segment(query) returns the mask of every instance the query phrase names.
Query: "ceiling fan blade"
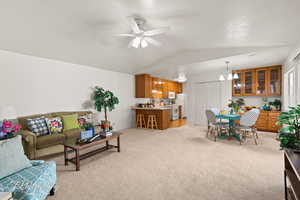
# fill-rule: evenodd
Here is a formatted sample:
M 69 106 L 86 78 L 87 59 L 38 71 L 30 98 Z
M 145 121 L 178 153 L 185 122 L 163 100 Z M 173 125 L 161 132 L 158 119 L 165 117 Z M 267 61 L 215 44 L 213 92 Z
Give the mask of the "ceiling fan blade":
M 161 43 L 154 39 L 149 37 L 144 37 L 144 40 L 148 41 L 147 42 L 156 46 L 161 46 Z
M 147 31 L 144 32 L 144 35 L 147 36 L 152 36 L 162 34 L 166 32 L 171 28 L 167 27 L 163 27 L 161 28 L 155 29 Z
M 135 35 L 133 34 L 118 34 L 115 36 L 124 37 L 135 37 Z
M 131 28 L 135 34 L 138 34 L 142 32 L 137 24 L 136 20 L 132 17 L 131 18 L 130 16 L 129 21 Z
M 128 48 L 132 48 L 133 47 L 134 39 L 133 39 L 129 42 L 128 47 Z

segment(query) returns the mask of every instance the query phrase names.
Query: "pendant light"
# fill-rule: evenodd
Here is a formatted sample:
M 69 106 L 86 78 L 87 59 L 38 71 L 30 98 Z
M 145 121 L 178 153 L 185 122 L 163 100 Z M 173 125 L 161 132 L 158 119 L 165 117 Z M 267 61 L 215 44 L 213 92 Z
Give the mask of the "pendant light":
M 227 80 L 231 81 L 231 80 L 236 79 L 240 78 L 239 77 L 237 73 L 233 74 L 229 71 L 229 63 L 231 62 L 227 61 L 225 62 L 227 66 Z M 219 77 L 220 82 L 221 81 L 224 81 L 225 79 L 224 75 L 222 73 Z

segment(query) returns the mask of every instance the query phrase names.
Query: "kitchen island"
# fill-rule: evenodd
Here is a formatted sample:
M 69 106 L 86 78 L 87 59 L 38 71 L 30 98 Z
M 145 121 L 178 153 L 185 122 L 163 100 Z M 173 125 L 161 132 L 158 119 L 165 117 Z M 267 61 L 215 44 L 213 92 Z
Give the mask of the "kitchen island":
M 164 130 L 170 127 L 170 124 L 171 112 L 169 107 L 161 107 L 149 108 L 133 107 L 133 108 L 136 112 L 136 116 L 139 114 L 143 114 L 145 118 L 146 124 L 147 126 L 148 116 L 151 115 L 155 115 L 156 117 L 157 122 L 158 126 L 158 129 L 163 130 Z

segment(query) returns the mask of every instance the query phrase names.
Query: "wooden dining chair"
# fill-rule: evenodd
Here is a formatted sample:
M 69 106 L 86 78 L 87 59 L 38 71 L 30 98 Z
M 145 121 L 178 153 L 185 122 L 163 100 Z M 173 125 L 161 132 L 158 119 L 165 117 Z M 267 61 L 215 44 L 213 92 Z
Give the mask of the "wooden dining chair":
M 241 116 L 240 123 L 236 126 L 236 130 L 240 133 L 240 144 L 242 144 L 243 140 L 246 141 L 246 138 L 250 136 L 251 132 L 256 145 L 258 144 L 257 141 L 258 137 L 257 132 L 257 130 L 255 126 L 257 120 L 260 112 L 259 109 L 252 109 Z

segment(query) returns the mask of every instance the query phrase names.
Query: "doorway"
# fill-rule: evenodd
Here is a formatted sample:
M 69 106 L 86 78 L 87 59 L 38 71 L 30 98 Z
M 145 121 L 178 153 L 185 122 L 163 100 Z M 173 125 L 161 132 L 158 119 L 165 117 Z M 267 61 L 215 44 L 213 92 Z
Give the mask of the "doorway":
M 208 109 L 216 107 L 217 108 L 221 108 L 222 106 L 222 86 L 220 82 L 218 81 L 211 81 L 209 82 L 202 82 L 194 83 L 193 88 L 192 94 L 193 94 L 192 100 L 192 104 L 191 108 L 192 110 L 191 115 L 192 121 L 194 125 L 198 125 L 205 126 L 207 123 L 206 115 L 205 114 L 205 110 Z

